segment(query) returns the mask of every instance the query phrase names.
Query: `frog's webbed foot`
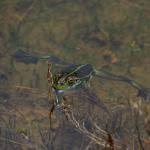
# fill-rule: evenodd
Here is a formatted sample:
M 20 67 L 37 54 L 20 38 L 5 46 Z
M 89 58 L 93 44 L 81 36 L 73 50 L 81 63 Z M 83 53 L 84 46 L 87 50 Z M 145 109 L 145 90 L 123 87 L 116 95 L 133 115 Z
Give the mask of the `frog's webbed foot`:
M 150 101 L 150 89 L 146 88 L 142 88 L 138 90 L 138 92 L 137 96 L 142 97 L 146 100 L 149 101 Z
M 16 61 L 25 63 L 26 64 L 36 64 L 38 61 L 38 57 L 34 55 L 32 55 L 29 53 L 19 49 L 20 50 L 18 50 L 13 54 L 12 55 L 12 56 Z

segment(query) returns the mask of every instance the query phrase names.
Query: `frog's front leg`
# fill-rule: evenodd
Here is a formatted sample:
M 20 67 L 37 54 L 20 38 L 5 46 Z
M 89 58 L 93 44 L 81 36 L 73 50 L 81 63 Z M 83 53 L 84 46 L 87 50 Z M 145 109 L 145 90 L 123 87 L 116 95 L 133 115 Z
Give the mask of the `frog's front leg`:
M 51 122 L 52 118 L 51 120 L 52 116 L 52 115 L 55 109 L 59 108 L 61 106 L 62 96 L 63 95 L 57 95 L 55 92 L 56 95 L 55 99 L 53 99 L 51 108 L 50 109 L 49 113 L 50 127 L 52 127 L 52 120 Z

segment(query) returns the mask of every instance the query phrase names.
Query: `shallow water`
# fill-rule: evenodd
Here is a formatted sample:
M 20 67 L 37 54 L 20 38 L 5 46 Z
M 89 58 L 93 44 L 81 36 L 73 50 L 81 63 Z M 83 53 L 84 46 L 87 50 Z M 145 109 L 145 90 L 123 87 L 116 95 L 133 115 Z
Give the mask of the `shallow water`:
M 132 150 L 142 149 L 146 150 L 150 149 L 150 106 L 149 102 L 137 97 L 137 90 L 124 83 L 95 78 L 90 81 L 90 93 L 95 92 L 101 104 L 105 105 L 111 114 L 110 117 L 103 109 L 98 107 L 89 100 L 89 95 L 83 91 L 78 91 L 74 93 L 70 93 L 66 95 L 67 100 L 66 105 L 69 106 L 80 126 L 67 120 L 64 114 L 61 110 L 55 110 L 52 116 L 52 128 L 49 132 L 49 120 L 48 115 L 52 100 L 49 105 L 48 92 L 48 85 L 46 77 L 47 73 L 47 61 L 41 61 L 28 64 L 14 60 L 12 56 L 17 50 L 23 50 L 36 56 L 47 55 L 51 55 L 51 60 L 59 63 L 82 64 L 89 63 L 98 69 L 102 68 L 110 72 L 120 75 L 125 75 L 150 88 L 149 68 L 150 64 L 150 32 L 149 28 L 150 22 L 149 11 L 150 0 L 127 1 L 123 0 L 114 1 L 110 0 L 75 0 L 23 0 L 19 1 L 1 0 L 0 3 L 0 134 L 0 149 L 16 150 L 25 149 L 41 150 L 45 149 L 60 150 L 75 150 L 124 149 Z M 54 68 L 55 72 L 58 69 Z

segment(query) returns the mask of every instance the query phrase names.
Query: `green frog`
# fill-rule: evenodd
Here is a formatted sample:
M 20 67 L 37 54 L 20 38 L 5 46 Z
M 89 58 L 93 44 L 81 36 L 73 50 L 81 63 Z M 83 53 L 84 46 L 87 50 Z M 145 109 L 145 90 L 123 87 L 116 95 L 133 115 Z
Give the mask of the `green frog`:
M 55 91 L 56 99 L 56 105 L 59 105 L 61 103 L 61 99 L 63 98 L 64 93 L 68 92 L 69 91 L 81 88 L 83 86 L 85 86 L 91 77 L 92 75 L 92 66 L 89 64 L 83 64 L 85 65 L 75 66 L 69 66 L 71 67 L 67 68 L 67 71 L 63 70 L 60 72 L 53 75 L 52 78 L 53 82 L 52 86 L 54 93 Z M 85 73 L 84 74 L 83 69 L 87 69 L 88 67 L 89 71 Z
M 138 90 L 138 95 L 146 100 L 150 101 L 150 89 L 145 87 L 137 82 L 127 77 L 120 75 L 116 75 L 106 71 L 102 69 L 96 70 L 98 69 L 93 68 L 91 64 L 87 64 L 79 65 L 72 64 L 71 66 L 67 67 L 61 72 L 52 76 L 54 82 L 52 83 L 52 87 L 55 92 L 56 90 L 56 93 L 61 93 L 67 91 L 71 89 L 74 89 L 88 82 L 90 78 L 94 76 L 99 78 L 108 80 L 119 81 L 126 83 L 127 83 L 132 86 Z M 63 60 L 57 57 L 52 55 L 48 55 L 40 56 L 35 54 L 31 54 L 25 51 L 21 50 L 17 50 L 12 56 L 16 61 L 25 63 L 26 64 L 35 64 L 39 61 L 45 61 L 45 60 L 51 63 L 64 66 L 68 65 L 68 62 L 66 62 Z

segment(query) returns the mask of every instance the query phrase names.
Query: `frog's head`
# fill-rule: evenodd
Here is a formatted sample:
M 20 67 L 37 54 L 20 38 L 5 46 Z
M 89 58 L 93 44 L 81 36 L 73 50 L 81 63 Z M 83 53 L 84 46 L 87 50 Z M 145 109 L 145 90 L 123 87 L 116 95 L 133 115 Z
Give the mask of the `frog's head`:
M 81 84 L 80 78 L 79 78 L 74 75 L 65 76 L 61 76 L 56 74 L 54 77 L 54 78 L 53 82 L 54 80 L 53 87 L 55 90 L 65 90 L 75 88 L 80 82 Z
M 56 90 L 62 90 L 71 89 L 75 88 L 86 80 L 90 77 L 93 70 L 92 66 L 90 64 L 87 64 L 83 65 L 73 66 L 67 67 L 63 70 L 53 75 L 53 88 Z

